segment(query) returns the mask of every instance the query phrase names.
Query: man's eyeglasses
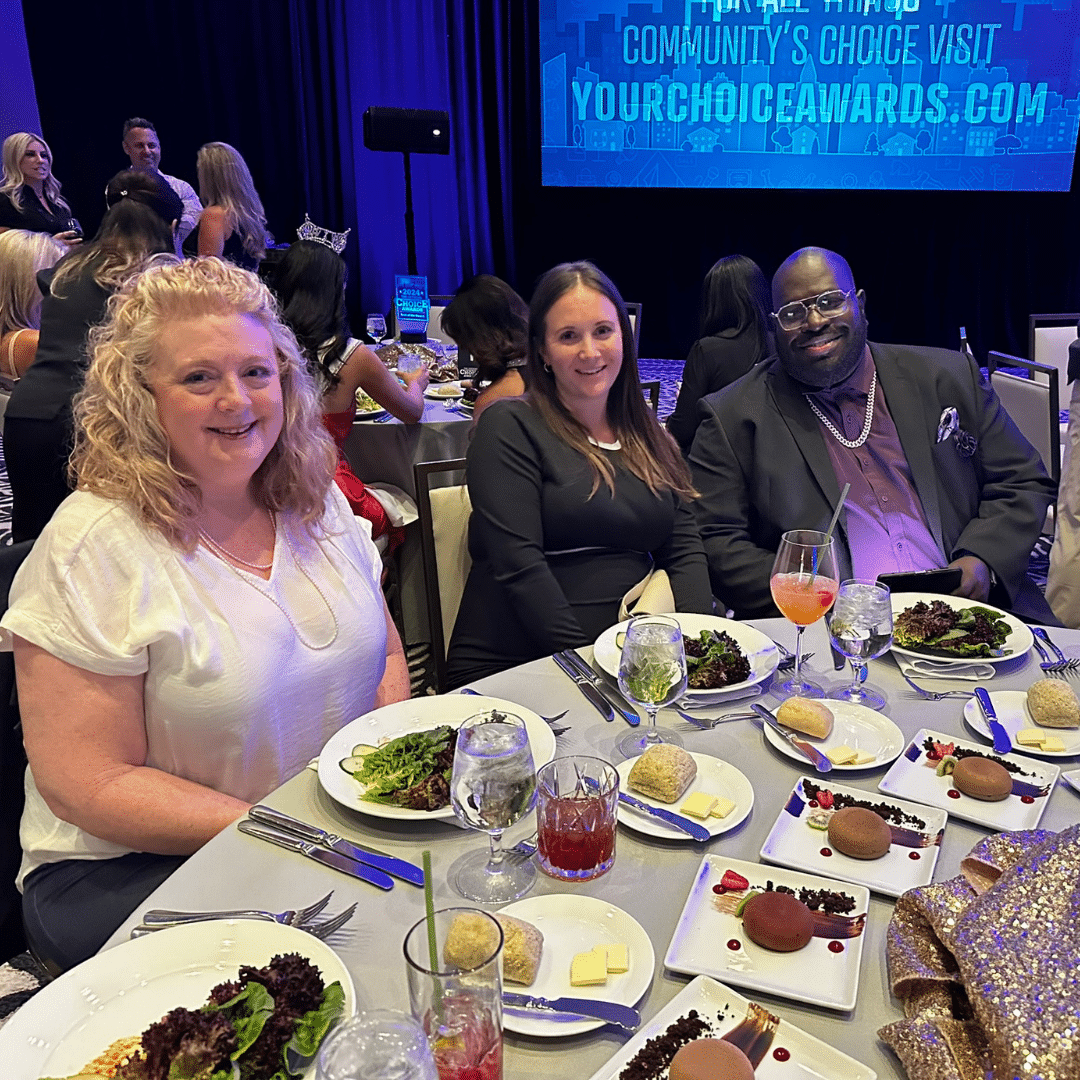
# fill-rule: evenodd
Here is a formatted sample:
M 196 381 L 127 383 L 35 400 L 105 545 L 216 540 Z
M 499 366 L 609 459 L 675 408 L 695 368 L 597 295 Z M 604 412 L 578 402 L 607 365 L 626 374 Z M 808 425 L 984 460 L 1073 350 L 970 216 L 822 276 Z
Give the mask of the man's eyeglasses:
M 806 323 L 811 309 L 815 310 L 823 319 L 830 320 L 843 314 L 848 310 L 850 298 L 854 293 L 854 289 L 847 292 L 837 289 L 824 292 L 816 296 L 784 305 L 774 315 L 783 331 L 792 331 L 800 328 Z

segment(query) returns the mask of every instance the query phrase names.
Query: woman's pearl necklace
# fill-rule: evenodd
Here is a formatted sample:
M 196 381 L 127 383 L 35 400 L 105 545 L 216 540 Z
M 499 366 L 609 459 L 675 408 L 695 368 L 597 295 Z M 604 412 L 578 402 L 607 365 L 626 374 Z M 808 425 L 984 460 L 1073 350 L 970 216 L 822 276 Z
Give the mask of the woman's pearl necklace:
M 199 527 L 198 531 L 200 536 L 213 553 L 226 560 L 237 564 L 248 569 L 260 572 L 269 572 L 272 568 L 273 562 L 266 564 L 257 564 L 249 562 L 229 551 L 212 538 L 205 530 Z M 272 510 L 269 513 L 273 533 L 276 537 L 276 518 Z
M 861 447 L 866 441 L 871 430 L 876 389 L 876 372 L 875 370 L 869 391 L 863 428 L 858 438 L 854 440 L 847 439 L 818 407 L 809 394 L 804 395 L 813 412 L 835 438 L 844 446 L 852 449 Z

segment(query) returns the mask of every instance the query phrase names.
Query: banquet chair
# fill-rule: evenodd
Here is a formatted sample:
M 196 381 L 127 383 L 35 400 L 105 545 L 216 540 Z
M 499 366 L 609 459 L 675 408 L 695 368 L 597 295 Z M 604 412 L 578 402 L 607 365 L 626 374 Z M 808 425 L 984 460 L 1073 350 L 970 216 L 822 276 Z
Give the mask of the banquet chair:
M 441 329 L 441 314 L 453 298 L 449 296 L 429 296 L 430 305 L 427 329 L 427 340 L 435 340 L 447 344 L 454 344 L 453 340 Z
M 465 458 L 416 463 L 413 467 L 419 519 L 423 572 L 436 691 L 441 694 L 447 687 L 446 653 L 471 564 L 468 548 L 468 528 L 471 506 L 467 488 L 463 482 L 450 486 L 436 486 L 456 473 L 464 474 Z
M 1029 359 L 1039 364 L 1054 367 L 1059 371 L 1061 378 L 1067 382 L 1069 347 L 1076 338 L 1080 314 L 1076 312 L 1059 313 L 1038 313 L 1029 315 Z
M 16 692 L 13 653 L 0 653 L 0 828 L 2 832 L 0 839 L 0 963 L 27 948 L 22 924 L 21 897 L 14 884 L 22 857 L 19 830 L 24 798 L 23 780 L 26 764 Z M 0 614 L 7 610 L 11 580 L 34 544 L 32 540 L 0 548 Z
M 640 384 L 643 391 L 647 396 L 654 413 L 658 413 L 661 384 L 661 380 L 657 379 L 651 380 L 642 380 Z
M 625 302 L 625 306 L 629 317 L 630 324 L 633 334 L 635 355 L 639 355 L 640 331 L 642 304 L 639 302 Z
M 1039 452 L 1045 468 L 1055 481 L 1059 481 L 1061 464 L 1059 409 L 1058 368 L 1038 363 L 991 350 L 988 354 L 987 363 L 991 385 L 1006 411 L 1024 436 Z M 1022 376 L 999 370 L 1003 368 L 1019 368 L 1029 373 Z

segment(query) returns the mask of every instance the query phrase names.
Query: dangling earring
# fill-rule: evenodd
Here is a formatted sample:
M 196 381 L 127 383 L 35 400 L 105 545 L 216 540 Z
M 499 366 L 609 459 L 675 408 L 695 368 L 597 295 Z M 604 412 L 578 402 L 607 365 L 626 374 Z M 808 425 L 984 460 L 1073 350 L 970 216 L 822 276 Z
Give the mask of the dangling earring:
M 546 362 L 543 363 L 543 368 L 546 372 L 550 374 L 552 372 L 552 368 L 550 364 Z

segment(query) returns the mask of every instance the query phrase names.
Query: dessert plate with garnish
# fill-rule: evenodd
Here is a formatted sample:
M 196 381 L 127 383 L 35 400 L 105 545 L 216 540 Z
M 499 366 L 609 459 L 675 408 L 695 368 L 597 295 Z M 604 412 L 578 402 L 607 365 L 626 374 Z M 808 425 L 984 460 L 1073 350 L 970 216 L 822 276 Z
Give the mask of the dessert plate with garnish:
M 940 842 L 948 816 L 945 811 L 898 799 L 881 799 L 863 790 L 843 787 L 826 779 L 804 776 L 796 783 L 761 850 L 761 858 L 767 862 L 863 885 L 875 892 L 897 897 L 909 889 L 931 882 L 940 851 Z M 884 854 L 875 858 L 855 857 L 840 850 L 831 842 L 828 830 L 829 822 L 837 811 L 852 806 L 872 810 L 884 819 L 891 832 L 890 846 Z
M 903 750 L 905 744 L 902 730 L 887 717 L 879 712 L 851 702 L 828 699 L 820 702 L 833 714 L 832 732 L 826 737 L 819 740 L 801 732 L 799 737 L 807 739 L 814 747 L 830 758 L 833 770 L 846 771 L 858 771 L 880 767 L 894 760 Z M 768 725 L 763 725 L 764 738 L 778 750 L 802 765 L 807 759 L 800 751 Z M 845 749 L 857 752 L 854 757 L 844 753 Z M 782 715 L 776 718 L 783 722 Z
M 731 984 L 837 1010 L 851 1010 L 855 1005 L 870 890 L 863 886 L 717 855 L 705 855 L 694 881 L 665 957 L 665 967 L 683 973 L 708 975 Z
M 567 996 L 620 1003 L 635 1007 L 651 985 L 655 967 L 655 953 L 647 932 L 634 918 L 620 908 L 598 898 L 574 893 L 555 893 L 528 897 L 501 908 L 500 912 L 529 922 L 543 934 L 543 948 L 536 978 L 528 988 L 506 982 L 503 989 L 549 999 Z M 571 984 L 571 965 L 576 955 L 593 951 L 597 945 L 627 945 L 627 972 L 609 974 L 603 985 L 580 986 Z M 554 1037 L 574 1035 L 604 1027 L 603 1020 L 569 1021 L 543 1018 L 535 1013 L 525 1016 L 507 1011 L 503 1015 L 503 1028 L 524 1035 Z
M 776 643 L 751 625 L 713 616 L 688 613 L 675 613 L 670 616 L 680 624 L 687 652 L 688 670 L 688 687 L 684 700 L 688 706 L 703 706 L 737 696 L 767 679 L 777 668 L 779 657 Z M 612 679 L 617 680 L 623 642 L 628 622 L 621 622 L 605 630 L 594 643 L 594 661 Z M 702 645 L 700 637 L 703 633 L 728 636 Z M 698 658 L 700 673 L 695 679 L 695 650 L 708 654 Z M 695 688 L 694 681 L 704 684 Z
M 1061 774 L 1062 779 L 1078 793 L 1080 793 L 1080 770 L 1073 770 Z
M 1080 754 L 1080 730 L 1054 727 L 1045 727 L 1037 725 L 1027 706 L 1027 693 L 1023 691 L 996 691 L 989 694 L 998 719 L 1008 734 L 1016 753 L 1051 758 L 1074 757 Z M 993 739 L 986 720 L 976 700 L 972 698 L 965 705 L 963 713 L 966 724 L 991 743 Z M 1054 743 L 1046 744 L 1033 741 L 1037 738 L 1059 740 L 1064 748 L 1059 750 Z M 1017 737 L 1021 732 L 1025 733 L 1026 743 Z
M 1037 827 L 1060 771 L 1060 767 L 1016 754 L 998 755 L 984 745 L 966 741 L 925 728 L 919 730 L 880 782 L 878 790 L 945 810 L 952 816 L 998 831 L 1026 830 Z M 980 798 L 957 789 L 956 766 L 962 759 L 971 757 L 995 764 L 993 771 L 1005 781 L 1002 789 L 980 791 Z
M 697 773 L 681 797 L 674 803 L 663 803 L 628 785 L 628 778 L 637 758 L 622 761 L 616 767 L 620 780 L 620 790 L 627 792 L 648 805 L 680 814 L 702 825 L 714 836 L 730 831 L 744 821 L 753 807 L 754 793 L 751 783 L 741 771 L 726 761 L 709 755 L 689 752 L 697 766 Z M 686 832 L 619 802 L 617 813 L 619 823 L 640 833 L 665 839 L 693 842 L 693 837 Z M 700 796 L 718 798 L 704 819 L 693 812 L 683 809 L 695 795 L 699 797 L 693 800 L 704 809 Z M 722 799 L 734 804 L 731 810 Z
M 630 1040 L 593 1074 L 591 1080 L 666 1080 L 671 1057 L 687 1037 L 734 1040 L 737 1030 L 763 1014 L 763 1029 L 770 1040 L 753 1072 L 756 1080 L 876 1080 L 876 1072 L 785 1020 L 768 1013 L 733 990 L 706 976 L 698 976 L 686 986 Z M 642 1054 L 645 1044 L 656 1039 L 649 1051 Z
M 1033 648 L 1034 638 L 1029 628 L 1013 615 L 989 604 L 977 603 L 966 598 L 948 595 L 913 593 L 894 593 L 891 598 L 894 620 L 893 652 L 912 659 L 929 660 L 945 665 L 998 664 L 1019 659 Z M 922 629 L 905 630 L 903 615 L 920 604 L 929 606 L 940 602 L 957 614 L 951 627 L 942 622 L 939 628 L 941 632 L 929 638 L 926 645 L 914 644 Z M 981 651 L 975 646 L 967 644 L 956 645 L 949 642 L 966 642 L 975 626 L 972 612 L 984 612 L 989 623 L 998 625 L 1002 641 L 988 645 Z M 988 637 L 987 633 L 976 632 L 976 637 Z M 981 629 L 986 631 L 986 624 L 981 624 Z
M 403 735 L 431 731 L 445 725 L 455 730 L 466 718 L 485 711 L 498 710 L 518 715 L 525 724 L 536 769 L 555 758 L 555 735 L 539 715 L 513 702 L 477 695 L 446 695 L 438 697 L 418 698 L 397 702 L 359 717 L 334 734 L 323 748 L 318 760 L 319 784 L 335 801 L 348 808 L 371 816 L 409 820 L 454 819 L 454 812 L 449 803 L 433 811 L 364 800 L 362 786 L 353 774 L 361 759 L 372 748 L 378 748 Z

